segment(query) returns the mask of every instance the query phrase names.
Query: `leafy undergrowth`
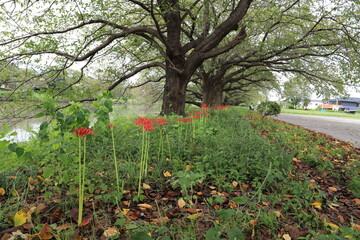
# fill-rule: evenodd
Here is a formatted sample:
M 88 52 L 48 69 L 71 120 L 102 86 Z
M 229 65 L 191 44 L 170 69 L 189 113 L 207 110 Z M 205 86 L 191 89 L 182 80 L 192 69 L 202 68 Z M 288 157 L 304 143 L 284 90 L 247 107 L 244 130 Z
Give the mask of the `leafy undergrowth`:
M 71 130 L 80 127 L 88 127 L 88 111 L 77 105 L 55 116 L 52 123 L 42 125 L 39 137 L 26 144 L 16 144 L 2 141 L 0 145 L 0 162 L 16 161 L 12 168 L 1 171 L 0 180 L 0 235 L 5 239 L 207 239 L 355 239 L 360 238 L 359 219 L 360 195 L 358 169 L 359 151 L 346 143 L 336 141 L 326 136 L 269 119 L 260 120 L 259 115 L 248 115 L 248 119 L 236 108 L 211 110 L 204 106 L 202 110 L 193 110 L 192 117 L 180 119 L 175 116 L 150 121 L 163 124 L 152 129 L 144 119 L 119 119 L 113 122 L 115 149 L 112 148 L 112 136 L 108 126 L 109 121 L 106 114 L 111 110 L 111 103 L 97 104 L 98 120 L 92 128 L 94 134 L 86 137 L 86 170 L 84 184 L 83 219 L 78 223 L 80 179 L 78 165 L 79 161 L 77 143 L 85 140 L 75 136 Z M 121 179 L 121 192 L 118 191 L 117 177 Z

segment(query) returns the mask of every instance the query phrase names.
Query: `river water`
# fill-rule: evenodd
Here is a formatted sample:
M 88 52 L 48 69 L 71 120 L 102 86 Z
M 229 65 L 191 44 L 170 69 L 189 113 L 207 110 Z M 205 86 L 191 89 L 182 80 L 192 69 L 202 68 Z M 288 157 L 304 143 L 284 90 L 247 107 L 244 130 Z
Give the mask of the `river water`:
M 17 123 L 11 127 L 10 131 L 4 139 L 6 140 L 10 140 L 13 142 L 22 142 L 27 141 L 38 132 L 39 129 L 42 122 L 46 121 L 47 119 L 45 116 L 40 118 L 34 118 L 25 120 L 21 122 Z M 132 117 L 142 116 L 146 115 L 159 114 L 159 106 L 139 105 L 114 105 L 114 111 L 110 114 L 110 118 L 113 119 L 121 116 Z M 16 135 L 11 135 L 16 132 Z M 1 127 L 0 130 L 1 132 Z

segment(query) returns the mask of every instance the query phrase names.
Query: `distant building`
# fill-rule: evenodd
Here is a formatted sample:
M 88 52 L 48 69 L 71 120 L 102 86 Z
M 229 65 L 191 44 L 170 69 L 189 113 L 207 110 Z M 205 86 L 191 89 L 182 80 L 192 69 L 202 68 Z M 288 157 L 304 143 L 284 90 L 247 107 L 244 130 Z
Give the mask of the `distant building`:
M 342 98 L 336 98 L 328 100 L 327 104 L 323 104 L 326 105 L 332 105 L 336 108 L 332 110 L 344 111 L 346 110 L 355 111 L 360 109 L 360 98 L 352 97 L 350 97 L 346 99 Z M 324 107 L 323 109 L 325 109 Z
M 320 100 L 310 100 L 310 102 L 308 106 L 305 108 L 310 109 L 315 109 L 322 105 L 324 103 Z

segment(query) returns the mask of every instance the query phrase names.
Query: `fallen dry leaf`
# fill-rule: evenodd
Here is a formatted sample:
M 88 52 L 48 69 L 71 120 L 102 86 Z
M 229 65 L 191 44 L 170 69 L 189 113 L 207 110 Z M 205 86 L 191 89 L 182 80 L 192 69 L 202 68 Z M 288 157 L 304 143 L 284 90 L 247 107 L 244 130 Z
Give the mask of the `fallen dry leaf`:
M 193 168 L 195 166 L 191 165 L 186 165 L 186 169 L 187 171 Z
M 324 224 L 326 225 L 324 226 L 329 226 L 333 229 L 337 231 L 339 228 L 340 227 L 335 224 L 329 222 Z
M 186 218 L 194 220 L 200 217 L 203 213 L 202 212 L 198 212 L 198 213 L 193 214 L 186 217 Z
M 56 231 L 60 231 L 69 227 L 69 225 L 67 224 L 63 224 L 55 228 Z
M 291 240 L 292 239 L 290 235 L 289 234 L 285 234 L 281 237 L 285 240 Z
M 278 217 L 282 217 L 282 213 L 279 211 L 274 211 L 274 214 Z
M 81 223 L 81 226 L 85 226 L 89 224 L 91 222 L 92 218 L 86 218 L 88 219 L 84 219 Z
M 236 187 L 240 184 L 238 182 L 234 181 L 233 180 L 232 184 L 235 188 Z
M 149 209 L 153 209 L 153 206 L 149 205 L 151 204 L 146 204 L 145 203 L 141 204 L 136 205 L 141 208 Z
M 180 198 L 177 202 L 177 204 L 179 208 L 183 208 L 186 204 L 186 203 L 183 198 Z
M 328 187 L 329 190 L 333 192 L 336 192 L 337 190 L 337 188 L 333 187 Z
M 345 222 L 345 220 L 343 216 L 339 215 L 337 216 L 339 220 L 343 225 Z
M 293 198 L 294 196 L 295 195 L 285 194 L 281 196 L 283 197 L 281 198 Z
M 163 173 L 164 177 L 171 177 L 172 176 L 170 172 L 168 171 L 167 171 Z
M 318 209 L 322 209 L 321 208 L 322 203 L 317 201 L 314 202 L 309 204 L 311 205 Z
M 53 238 L 52 231 L 48 223 L 45 223 L 43 227 L 41 229 L 38 234 L 34 235 L 36 236 L 40 239 L 45 240 L 49 240 Z
M 14 221 L 14 225 L 15 227 L 20 226 L 21 226 L 26 223 L 26 222 L 28 218 L 28 212 L 24 210 L 19 210 L 21 211 L 18 211 L 15 215 L 13 219 Z
M 360 199 L 356 198 L 354 199 L 353 200 L 356 205 L 360 205 Z
M 2 196 L 6 194 L 4 193 L 6 193 L 4 188 L 0 188 L 0 195 Z
M 122 211 L 123 211 L 125 215 L 131 210 L 129 209 L 127 209 L 123 208 Z
M 36 207 L 35 213 L 38 214 L 43 212 L 47 207 L 45 204 L 41 203 Z
M 142 189 L 144 190 L 148 190 L 152 188 L 151 187 L 149 184 L 143 183 Z
M 159 217 L 161 218 L 151 219 L 152 224 L 153 223 L 156 224 L 161 224 L 169 222 L 171 220 L 167 217 Z
M 360 225 L 354 224 L 352 224 L 352 227 L 355 231 L 360 233 Z
M 119 232 L 116 228 L 112 227 L 108 227 L 107 230 L 104 231 L 103 235 L 104 237 L 109 238 L 116 236 L 118 233 L 119 235 Z

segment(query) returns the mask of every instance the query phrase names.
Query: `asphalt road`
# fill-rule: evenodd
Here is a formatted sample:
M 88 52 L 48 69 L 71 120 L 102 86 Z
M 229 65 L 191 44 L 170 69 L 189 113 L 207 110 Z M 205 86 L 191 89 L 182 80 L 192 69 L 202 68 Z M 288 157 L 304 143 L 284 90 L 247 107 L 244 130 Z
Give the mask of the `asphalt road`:
M 283 121 L 304 127 L 309 129 L 327 134 L 337 139 L 348 141 L 352 143 L 356 147 L 360 148 L 360 120 L 337 117 L 319 116 L 302 115 L 292 114 L 279 114 L 276 118 Z

